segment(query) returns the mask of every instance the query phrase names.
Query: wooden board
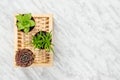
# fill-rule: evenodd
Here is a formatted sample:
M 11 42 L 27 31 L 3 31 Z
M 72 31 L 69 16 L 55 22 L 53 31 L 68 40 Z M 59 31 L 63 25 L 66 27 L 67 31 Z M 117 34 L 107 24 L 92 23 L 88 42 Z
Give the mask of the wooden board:
M 33 19 L 34 19 L 36 24 L 34 28 L 27 34 L 24 33 L 20 31 L 18 31 L 16 24 L 16 18 L 14 18 L 14 22 L 15 26 L 14 25 L 15 29 L 15 54 L 16 56 L 16 51 L 18 51 L 18 49 L 22 49 L 26 48 L 31 50 L 35 56 L 35 59 L 32 65 L 30 66 L 52 66 L 53 64 L 53 55 L 52 51 L 50 52 L 49 53 L 44 50 L 34 49 L 33 45 L 31 43 L 32 39 L 32 35 L 33 37 L 37 32 L 41 31 L 45 31 L 49 32 L 52 31 L 52 43 L 53 41 L 53 16 L 50 14 L 46 14 L 44 15 L 32 15 Z M 17 66 L 15 61 L 15 57 L 14 60 L 15 66 Z

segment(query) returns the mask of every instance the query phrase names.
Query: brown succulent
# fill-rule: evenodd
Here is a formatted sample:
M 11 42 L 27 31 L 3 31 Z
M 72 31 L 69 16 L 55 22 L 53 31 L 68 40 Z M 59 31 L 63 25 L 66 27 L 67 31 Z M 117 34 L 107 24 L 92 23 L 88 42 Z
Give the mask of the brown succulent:
M 16 65 L 23 67 L 26 67 L 31 65 L 33 63 L 34 59 L 34 55 L 32 51 L 28 49 L 20 49 L 22 50 L 18 50 L 16 56 L 15 55 Z

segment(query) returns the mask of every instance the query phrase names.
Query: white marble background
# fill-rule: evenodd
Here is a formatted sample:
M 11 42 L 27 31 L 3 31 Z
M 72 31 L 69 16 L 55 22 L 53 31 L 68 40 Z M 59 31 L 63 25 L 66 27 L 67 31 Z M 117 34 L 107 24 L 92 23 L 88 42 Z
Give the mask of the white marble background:
M 120 80 L 120 0 L 1 0 L 0 3 L 0 80 Z M 25 68 L 14 68 L 13 64 L 14 50 L 13 52 L 14 46 L 14 28 L 13 21 L 14 13 L 27 13 L 25 12 L 30 12 L 36 14 L 48 13 L 52 13 L 54 16 L 54 40 L 55 48 L 54 61 L 54 65 L 53 67 L 45 68 L 41 67 Z

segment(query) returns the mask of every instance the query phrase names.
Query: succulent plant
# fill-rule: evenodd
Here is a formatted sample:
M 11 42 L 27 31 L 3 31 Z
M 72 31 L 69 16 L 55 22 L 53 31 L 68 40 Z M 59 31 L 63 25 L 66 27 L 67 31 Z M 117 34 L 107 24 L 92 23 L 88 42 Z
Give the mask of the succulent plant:
M 38 32 L 34 37 L 33 35 L 32 43 L 34 47 L 34 48 L 43 49 L 44 49 L 49 52 L 50 51 L 52 50 L 54 53 L 52 46 L 53 45 L 51 41 L 52 40 L 52 36 L 51 32 L 39 31 L 41 32 Z
M 22 30 L 26 33 L 28 33 L 30 30 L 30 28 L 35 26 L 35 22 L 36 21 L 32 20 L 32 16 L 30 12 L 29 14 L 20 14 L 16 16 L 17 22 L 16 24 L 18 28 L 18 30 Z
M 27 49 L 20 49 L 22 50 L 18 50 L 16 56 L 15 55 L 16 64 L 19 66 L 23 67 L 27 67 L 31 65 L 33 63 L 34 59 L 34 55 L 31 50 Z

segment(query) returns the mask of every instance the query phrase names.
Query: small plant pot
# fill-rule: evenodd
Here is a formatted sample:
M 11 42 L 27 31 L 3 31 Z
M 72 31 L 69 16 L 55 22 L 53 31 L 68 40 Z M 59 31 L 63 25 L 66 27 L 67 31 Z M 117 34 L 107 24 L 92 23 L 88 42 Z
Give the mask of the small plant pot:
M 26 33 L 30 32 L 32 29 L 33 31 L 33 29 L 35 26 L 35 21 L 32 15 L 31 14 L 31 13 L 27 14 L 18 14 L 16 17 L 16 25 L 19 31 Z
M 29 32 L 33 30 L 35 26 L 34 26 L 30 27 L 30 28 Z M 31 20 L 35 21 L 33 17 L 32 16 Z M 19 30 L 19 31 L 24 32 L 23 30 Z M 19 20 L 15 21 L 18 22 L 18 21 Z M 16 26 L 18 27 L 17 24 Z M 23 13 L 23 15 L 24 15 L 24 14 Z
M 36 48 L 40 49 L 41 51 L 41 49 L 44 50 L 44 48 L 47 52 L 51 52 L 49 51 L 52 50 L 52 46 L 51 48 L 52 42 L 51 44 L 52 40 L 52 36 L 51 32 L 41 31 L 40 31 L 36 33 L 32 40 L 33 46 Z
M 30 64 L 31 66 L 34 60 L 34 56 L 32 51 L 28 49 L 20 49 L 22 50 L 18 50 L 15 57 L 16 63 L 17 66 L 26 67 L 30 66 Z
M 34 35 L 36 36 L 41 32 L 45 35 L 47 34 L 45 33 L 49 33 L 45 31 L 41 31 L 39 32 L 38 32 Z M 52 39 L 49 41 L 52 42 Z M 43 49 L 45 48 L 41 48 L 39 49 Z

